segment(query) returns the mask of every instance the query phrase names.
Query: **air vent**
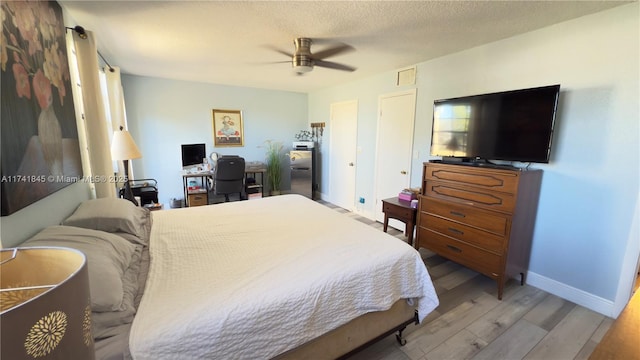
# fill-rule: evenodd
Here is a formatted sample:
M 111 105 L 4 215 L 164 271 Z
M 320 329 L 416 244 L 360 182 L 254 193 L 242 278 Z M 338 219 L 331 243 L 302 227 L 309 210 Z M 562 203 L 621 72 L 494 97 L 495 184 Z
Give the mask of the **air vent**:
M 415 85 L 416 75 L 416 66 L 399 70 L 398 71 L 396 77 L 396 86 L 400 86 Z

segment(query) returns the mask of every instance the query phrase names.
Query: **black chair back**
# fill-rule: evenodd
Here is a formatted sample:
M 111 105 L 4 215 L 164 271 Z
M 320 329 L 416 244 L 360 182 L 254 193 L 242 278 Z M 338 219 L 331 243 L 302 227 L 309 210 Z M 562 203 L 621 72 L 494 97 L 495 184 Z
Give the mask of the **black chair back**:
M 238 193 L 241 199 L 244 189 L 245 167 L 245 162 L 244 158 L 237 156 L 224 156 L 218 159 L 215 171 L 215 180 L 214 189 L 216 194 L 221 194 L 225 195 L 225 201 L 229 201 L 229 194 Z

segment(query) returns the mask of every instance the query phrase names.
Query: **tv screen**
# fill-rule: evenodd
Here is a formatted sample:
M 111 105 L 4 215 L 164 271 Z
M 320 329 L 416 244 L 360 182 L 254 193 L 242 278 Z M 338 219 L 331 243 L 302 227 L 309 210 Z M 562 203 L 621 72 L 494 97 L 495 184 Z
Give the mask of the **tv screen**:
M 431 155 L 452 158 L 548 163 L 558 100 L 560 85 L 549 86 L 446 99 L 434 100 L 431 148 Z
M 185 144 L 181 145 L 182 147 L 182 166 L 185 167 L 194 165 L 198 165 L 203 163 L 203 159 L 206 158 L 205 143 L 201 144 Z

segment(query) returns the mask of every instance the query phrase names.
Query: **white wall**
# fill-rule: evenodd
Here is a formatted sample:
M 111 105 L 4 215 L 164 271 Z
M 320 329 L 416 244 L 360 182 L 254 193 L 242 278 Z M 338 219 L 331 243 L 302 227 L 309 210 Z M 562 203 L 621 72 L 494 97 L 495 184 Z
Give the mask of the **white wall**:
M 154 178 L 158 181 L 159 201 L 168 205 L 170 198 L 184 198 L 181 173 L 181 144 L 206 143 L 207 155 L 214 151 L 222 154 L 243 156 L 246 161 L 265 161 L 264 148 L 259 147 L 268 139 L 282 141 L 286 147 L 290 147 L 296 133 L 308 127 L 307 112 L 307 94 L 181 81 L 128 75 L 123 75 L 122 78 L 129 129 L 133 137 L 143 154 L 143 158 L 132 161 L 135 178 Z M 245 138 L 243 147 L 213 147 L 212 109 L 241 110 L 243 114 Z M 283 179 L 282 190 L 289 189 L 288 171 Z
M 433 99 L 554 84 L 562 85 L 556 131 L 549 165 L 537 164 L 533 166 L 544 170 L 542 189 L 532 251 L 529 279 L 530 283 L 601 312 L 609 314 L 619 285 L 622 259 L 630 237 L 634 210 L 638 195 L 640 155 L 639 98 L 639 46 L 638 3 L 634 3 L 458 53 L 418 64 L 417 99 L 414 148 L 420 154 L 412 163 L 411 186 L 420 186 L 422 162 L 429 160 L 430 137 Z M 373 77 L 309 94 L 309 121 L 328 121 L 328 109 L 331 102 L 357 99 L 359 104 L 358 145 L 362 150 L 358 157 L 356 197 L 366 197 L 364 213 L 373 214 L 373 183 L 378 96 L 403 89 L 394 87 L 394 71 Z M 328 152 L 330 139 L 324 139 L 323 163 L 332 161 Z M 328 173 L 322 173 L 321 191 L 328 196 Z

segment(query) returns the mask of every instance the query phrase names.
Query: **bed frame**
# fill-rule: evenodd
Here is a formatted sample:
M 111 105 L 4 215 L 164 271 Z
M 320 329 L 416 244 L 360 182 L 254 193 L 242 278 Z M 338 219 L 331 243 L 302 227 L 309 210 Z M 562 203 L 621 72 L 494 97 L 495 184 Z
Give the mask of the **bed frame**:
M 391 334 L 397 331 L 396 338 L 402 347 L 407 342 L 402 336 L 403 331 L 410 323 L 419 324 L 418 313 L 414 306 L 410 306 L 404 298 L 396 302 L 389 310 L 367 313 L 331 331 L 296 348 L 273 358 L 279 360 L 310 359 L 344 359 Z

